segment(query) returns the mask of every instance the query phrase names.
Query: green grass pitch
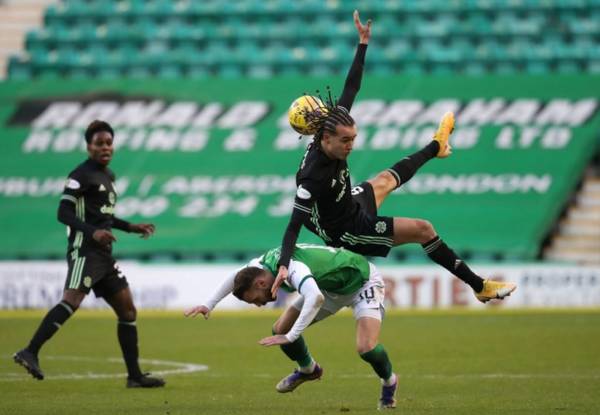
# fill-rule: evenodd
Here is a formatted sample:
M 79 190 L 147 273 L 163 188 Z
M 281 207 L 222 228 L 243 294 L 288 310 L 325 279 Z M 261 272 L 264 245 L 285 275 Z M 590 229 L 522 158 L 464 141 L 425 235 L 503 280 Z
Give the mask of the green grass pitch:
M 124 387 L 124 369 L 116 336 L 115 318 L 108 311 L 79 311 L 41 351 L 41 365 L 48 379 L 35 381 L 12 361 L 11 355 L 28 341 L 45 311 L 0 311 L 0 415 L 55 414 L 141 414 L 145 415 L 214 414 L 300 414 L 375 413 L 380 387 L 370 368 L 355 352 L 354 321 L 346 312 L 309 328 L 305 334 L 310 351 L 325 370 L 323 379 L 303 385 L 291 394 L 278 394 L 274 388 L 276 383 L 293 369 L 293 364 L 276 348 L 263 348 L 256 343 L 259 339 L 270 334 L 270 327 L 279 312 L 268 310 L 254 310 L 247 312 L 229 312 L 216 310 L 210 320 L 184 319 L 179 312 L 141 312 L 138 317 L 141 357 L 159 361 L 144 364 L 143 369 L 153 371 L 182 369 L 169 362 L 209 366 L 205 371 L 166 374 L 167 388 L 154 390 L 129 390 Z M 389 312 L 384 323 L 381 337 L 400 379 L 397 414 L 597 414 L 600 409 L 600 310 L 511 311 L 489 308 L 482 311 L 475 311 Z

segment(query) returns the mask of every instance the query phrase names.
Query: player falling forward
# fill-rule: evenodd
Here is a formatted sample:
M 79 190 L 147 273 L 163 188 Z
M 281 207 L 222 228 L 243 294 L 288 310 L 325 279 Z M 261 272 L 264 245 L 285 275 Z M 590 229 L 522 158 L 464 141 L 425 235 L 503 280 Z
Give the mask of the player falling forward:
M 343 247 L 366 256 L 387 256 L 392 247 L 409 243 L 420 243 L 428 257 L 468 284 L 474 291 L 476 298 L 484 303 L 492 299 L 503 299 L 516 289 L 516 284 L 486 280 L 475 274 L 439 236 L 430 222 L 421 219 L 378 216 L 377 210 L 390 193 L 411 179 L 420 167 L 433 158 L 445 158 L 451 154 L 450 136 L 454 128 L 454 117 L 452 113 L 445 114 L 431 142 L 421 150 L 401 160 L 375 177 L 352 188 L 347 160 L 352 150 L 358 129 L 349 111 L 360 88 L 366 51 L 371 32 L 371 20 L 363 26 L 356 10 L 353 17 L 360 41 L 339 100 L 335 103 L 331 98 L 323 105 L 319 99 L 303 99 L 306 104 L 315 108 L 292 107 L 290 111 L 305 111 L 299 114 L 298 119 L 306 121 L 304 127 L 315 133 L 313 140 L 309 145 L 296 175 L 297 190 L 292 214 L 282 241 L 282 252 L 276 280 L 273 286 L 273 295 L 286 277 L 293 249 L 303 225 L 318 236 L 329 246 Z
M 116 193 L 114 186 L 115 175 L 108 167 L 113 155 L 113 129 L 108 123 L 96 120 L 89 125 L 85 133 L 89 158 L 70 173 L 64 188 L 58 211 L 58 220 L 69 227 L 67 260 L 68 264 L 68 274 L 62 300 L 47 313 L 27 347 L 14 354 L 14 361 L 24 367 L 34 378 L 42 380 L 44 375 L 39 365 L 38 354 L 41 348 L 76 311 L 85 297 L 92 289 L 97 297 L 102 297 L 113 309 L 118 318 L 117 335 L 128 372 L 126 387 L 161 387 L 165 385 L 164 380 L 141 372 L 138 361 L 138 336 L 136 324 L 136 311 L 127 280 L 120 272 L 112 255 L 112 244 L 116 239 L 111 230 L 115 228 L 127 232 L 140 234 L 143 239 L 153 235 L 155 228 L 153 224 L 132 224 L 114 216 Z
M 276 384 L 276 390 L 281 393 L 291 392 L 304 382 L 319 379 L 323 373 L 323 369 L 313 358 L 309 352 L 302 334 L 309 325 L 320 321 L 334 314 L 343 307 L 351 307 L 357 324 L 356 349 L 362 359 L 370 364 L 382 383 L 382 387 L 378 407 L 383 409 L 396 407 L 395 395 L 399 379 L 392 370 L 392 366 L 384 347 L 378 342 L 384 311 L 384 282 L 377 268 L 362 256 L 344 249 L 323 246 L 298 244 L 290 261 L 288 276 L 281 287 L 287 291 L 297 291 L 300 295 L 273 325 L 273 335 L 260 340 L 260 344 L 266 346 L 279 345 L 284 353 L 292 360 L 297 362 L 299 368 Z M 207 319 L 215 306 L 232 291 L 238 299 L 260 307 L 274 300 L 271 293 L 279 261 L 280 249 L 276 247 L 253 261 L 225 280 L 219 288 L 208 301 L 185 312 L 186 317 L 202 314 Z

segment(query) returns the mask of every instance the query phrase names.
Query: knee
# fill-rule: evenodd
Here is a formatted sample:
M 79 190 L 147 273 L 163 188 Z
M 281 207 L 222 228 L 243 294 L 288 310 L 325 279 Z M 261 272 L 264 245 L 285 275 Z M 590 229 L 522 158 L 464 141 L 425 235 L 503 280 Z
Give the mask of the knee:
M 397 188 L 399 184 L 395 177 L 388 171 L 383 171 L 378 174 L 375 178 L 369 181 L 373 187 L 375 192 L 379 191 L 380 192 L 390 192 L 396 188 Z
M 287 332 L 284 328 L 280 321 L 278 321 L 274 323 L 272 327 L 272 334 L 275 335 L 284 334 Z
M 429 241 L 437 235 L 433 226 L 430 222 L 425 220 L 417 219 L 416 222 L 417 232 L 420 243 L 425 243 Z
M 137 311 L 135 307 L 136 306 L 131 305 L 131 306 L 126 307 L 122 310 L 120 312 L 118 316 L 120 320 L 125 321 L 135 321 L 137 317 Z
M 63 295 L 62 300 L 64 302 L 69 305 L 72 309 L 74 311 L 78 309 L 81 303 L 85 297 L 85 294 L 75 290 L 66 290 Z
M 377 345 L 378 344 L 377 339 L 359 339 L 356 346 L 358 354 L 361 355 L 370 351 L 374 349 Z
M 70 306 L 74 312 L 80 307 L 82 300 L 83 299 L 77 298 L 71 298 L 69 299 L 63 299 L 63 302 Z

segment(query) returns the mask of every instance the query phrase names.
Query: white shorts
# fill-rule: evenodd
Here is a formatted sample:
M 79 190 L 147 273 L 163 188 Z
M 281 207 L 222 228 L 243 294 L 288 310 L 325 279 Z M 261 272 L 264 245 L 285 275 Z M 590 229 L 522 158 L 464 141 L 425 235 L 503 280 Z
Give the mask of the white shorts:
M 369 263 L 370 269 L 370 273 L 369 278 L 357 292 L 351 294 L 343 295 L 322 291 L 325 298 L 324 303 L 311 324 L 318 322 L 334 314 L 342 308 L 347 306 L 352 308 L 355 320 L 365 317 L 373 318 L 382 321 L 385 311 L 384 306 L 385 288 L 382 276 L 378 270 L 373 264 Z M 304 300 L 302 296 L 298 296 L 291 306 L 298 310 L 301 310 Z

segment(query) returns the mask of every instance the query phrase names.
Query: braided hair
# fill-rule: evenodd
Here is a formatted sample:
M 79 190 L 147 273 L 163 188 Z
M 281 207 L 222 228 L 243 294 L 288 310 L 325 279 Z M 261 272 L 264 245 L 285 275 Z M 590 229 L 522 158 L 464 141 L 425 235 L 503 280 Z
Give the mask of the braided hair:
M 332 96 L 330 87 L 327 87 L 327 96 L 325 100 L 319 95 L 319 91 L 317 90 L 317 95 L 325 107 L 321 107 L 311 108 L 311 111 L 306 113 L 305 116 L 308 121 L 316 127 L 316 132 L 313 138 L 313 142 L 319 146 L 325 132 L 332 134 L 336 134 L 336 129 L 338 125 L 351 126 L 355 124 L 355 121 L 346 108 L 337 104 L 337 100 Z

